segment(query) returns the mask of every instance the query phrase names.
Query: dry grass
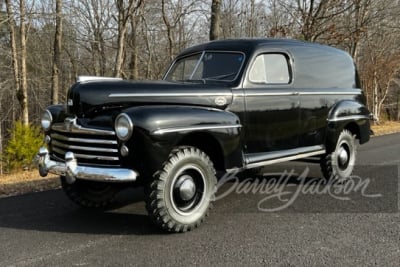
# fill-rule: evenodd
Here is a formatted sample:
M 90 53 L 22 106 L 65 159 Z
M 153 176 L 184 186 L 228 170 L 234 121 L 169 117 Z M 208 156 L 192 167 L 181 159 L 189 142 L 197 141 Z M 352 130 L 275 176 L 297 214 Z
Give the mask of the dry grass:
M 0 184 L 3 185 L 18 182 L 28 182 L 38 180 L 43 178 L 39 178 L 38 170 L 34 169 L 36 170 L 27 171 L 23 171 L 11 174 L 5 174 L 0 176 Z
M 374 132 L 375 136 L 378 136 L 387 134 L 396 133 L 400 132 L 400 122 L 388 121 L 384 122 L 383 122 L 378 125 L 372 125 L 371 127 Z
M 40 177 L 37 170 L 30 171 L 26 171 L 20 172 L 14 174 L 0 175 L 0 197 L 4 197 L 9 196 L 22 194 L 30 192 L 35 192 L 53 189 L 60 187 L 60 183 L 58 177 L 53 175 L 49 175 L 44 178 Z M 384 122 L 379 125 L 372 125 L 371 127 L 375 134 L 375 136 L 400 132 L 400 122 Z
M 58 188 L 60 187 L 60 183 L 58 177 L 54 175 L 49 175 L 46 177 L 40 177 L 37 170 L 33 170 L 31 171 L 24 171 L 16 173 L 3 175 L 0 176 L 0 198 L 9 196 L 18 195 L 31 192 L 38 192 Z

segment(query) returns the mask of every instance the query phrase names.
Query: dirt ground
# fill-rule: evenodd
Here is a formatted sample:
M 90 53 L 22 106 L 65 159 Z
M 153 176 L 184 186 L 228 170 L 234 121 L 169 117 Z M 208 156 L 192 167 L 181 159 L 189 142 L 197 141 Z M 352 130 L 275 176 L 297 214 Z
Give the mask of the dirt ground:
M 40 177 L 37 170 L 33 170 L 31 171 L 24 171 L 12 174 L 8 174 L 0 175 L 0 198 L 10 196 L 28 193 L 31 192 L 38 192 L 46 190 L 55 189 L 60 187 L 60 183 L 58 177 L 49 175 L 44 178 Z M 400 122 L 384 122 L 378 125 L 372 125 L 371 127 L 374 132 L 374 135 L 377 136 L 394 133 L 400 132 Z

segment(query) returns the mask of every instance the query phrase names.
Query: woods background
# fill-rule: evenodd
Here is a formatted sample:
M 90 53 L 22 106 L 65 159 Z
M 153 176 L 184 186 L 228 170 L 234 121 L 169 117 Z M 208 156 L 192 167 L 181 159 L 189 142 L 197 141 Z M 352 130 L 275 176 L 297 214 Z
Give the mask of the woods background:
M 267 37 L 294 38 L 331 45 L 349 51 L 358 67 L 361 80 L 368 101 L 368 107 L 378 120 L 400 120 L 400 0 L 211 0 L 41 0 L 0 0 L 0 155 L 10 138 L 10 130 L 18 119 L 25 125 L 38 124 L 42 113 L 46 106 L 52 103 L 64 103 L 67 90 L 75 81 L 78 75 L 114 76 L 137 80 L 150 79 L 160 79 L 172 58 L 181 50 L 191 45 L 214 39 L 249 37 Z

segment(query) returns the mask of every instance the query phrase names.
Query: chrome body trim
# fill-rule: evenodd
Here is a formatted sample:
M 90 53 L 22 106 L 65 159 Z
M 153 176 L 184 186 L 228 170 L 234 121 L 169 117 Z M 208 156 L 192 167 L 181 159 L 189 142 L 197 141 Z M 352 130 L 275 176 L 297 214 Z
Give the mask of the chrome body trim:
M 335 91 L 331 92 L 299 92 L 299 95 L 360 95 L 362 94 L 361 91 L 354 92 L 342 91 Z
M 245 169 L 249 169 L 259 167 L 288 161 L 295 160 L 308 157 L 325 154 L 327 150 L 323 149 L 321 150 L 310 152 L 295 155 L 279 158 L 277 158 L 269 160 L 247 164 L 246 163 Z
M 79 166 L 74 153 L 68 151 L 65 155 L 65 163 L 51 160 L 47 148 L 41 147 L 35 159 L 40 175 L 43 177 L 50 173 L 58 175 L 65 176 L 68 183 L 72 184 L 78 179 L 102 182 L 135 182 L 139 174 L 135 171 L 130 169 L 118 168 L 109 168 L 93 167 Z
M 347 116 L 339 117 L 331 119 L 327 119 L 328 122 L 347 121 L 345 120 L 370 120 L 370 117 L 365 115 L 349 115 L 351 116 Z
M 169 128 L 163 129 L 159 129 L 152 132 L 153 135 L 161 135 L 166 133 L 181 132 L 189 131 L 204 130 L 216 130 L 223 129 L 236 128 L 240 128 L 243 126 L 239 124 L 237 125 L 204 125 L 200 126 L 184 127 Z
M 263 92 L 252 93 L 246 92 L 245 93 L 241 92 L 237 92 L 233 91 L 233 95 L 242 97 L 249 96 L 290 96 L 317 95 L 360 95 L 363 93 L 360 91 L 351 92 L 347 91 L 339 91 L 329 92 L 325 91 L 303 92 L 299 91 L 285 92 L 280 93 L 274 92 L 270 92 L 266 93 L 265 91 Z M 256 88 L 248 88 L 251 89 L 258 89 Z M 264 88 L 260 88 L 261 90 Z
M 290 92 L 274 93 L 265 93 L 262 92 L 258 93 L 245 93 L 244 96 L 288 96 L 297 95 L 300 93 L 296 92 Z
M 196 97 L 211 96 L 232 96 L 232 93 L 205 93 L 197 92 L 195 93 L 116 93 L 108 95 L 109 98 L 115 98 L 136 97 L 191 97 L 198 96 Z
M 137 97 L 152 97 L 156 96 L 163 97 L 182 97 L 205 96 L 231 96 L 231 93 L 202 93 L 197 93 L 124 93 L 117 93 L 111 94 L 107 97 L 112 98 Z M 294 92 L 289 92 L 275 93 L 277 92 L 265 93 L 262 92 L 258 93 L 238 93 L 234 92 L 233 95 L 250 96 L 270 96 L 303 95 L 362 95 L 361 91 L 353 92 L 344 91 L 326 92 L 300 92 L 296 91 Z M 254 87 L 250 89 L 255 89 Z
M 56 131 L 67 133 L 89 134 L 96 135 L 105 135 L 114 136 L 115 132 L 113 131 L 103 130 L 83 127 L 77 124 L 77 119 L 75 118 L 66 118 L 64 122 L 65 123 L 57 123 L 53 124 L 51 128 Z
M 124 79 L 120 78 L 112 77 L 92 76 L 78 76 L 77 82 L 83 82 L 100 81 L 108 81 L 106 80 L 115 81 L 120 81 Z

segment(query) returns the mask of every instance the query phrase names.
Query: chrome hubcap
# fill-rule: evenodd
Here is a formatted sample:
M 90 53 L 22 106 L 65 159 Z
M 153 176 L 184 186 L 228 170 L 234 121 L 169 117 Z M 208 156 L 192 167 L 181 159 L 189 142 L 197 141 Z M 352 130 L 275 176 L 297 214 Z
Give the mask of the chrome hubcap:
M 339 158 L 340 164 L 345 165 L 347 162 L 349 158 L 349 156 L 346 150 L 347 149 L 341 148 L 339 152 Z
M 192 165 L 186 165 L 176 172 L 177 173 L 172 182 L 172 189 L 170 193 L 171 203 L 176 212 L 182 215 L 187 215 L 192 213 L 196 211 L 202 204 L 205 199 L 204 197 L 206 192 L 206 183 L 204 174 L 202 170 L 196 166 Z
M 177 189 L 178 187 L 179 193 L 179 194 L 182 200 L 187 201 L 193 198 L 196 192 L 196 185 L 192 177 L 188 175 L 183 175 L 185 176 L 180 177 L 176 184 Z

